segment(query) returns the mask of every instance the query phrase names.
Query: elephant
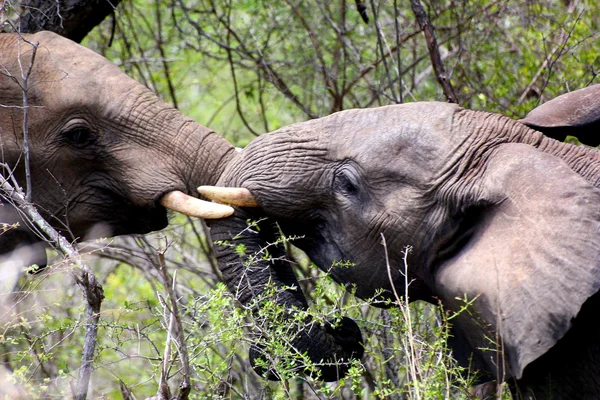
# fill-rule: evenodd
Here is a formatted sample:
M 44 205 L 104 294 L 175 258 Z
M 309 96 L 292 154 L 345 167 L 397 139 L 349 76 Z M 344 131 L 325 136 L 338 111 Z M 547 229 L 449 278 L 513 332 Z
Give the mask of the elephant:
M 449 344 L 457 361 L 478 370 L 482 382 L 495 379 L 508 382 L 515 398 L 600 399 L 600 328 L 593 309 L 600 305 L 600 152 L 594 148 L 559 142 L 528 126 L 533 125 L 542 130 L 559 126 L 570 126 L 572 136 L 599 123 L 600 84 L 567 97 L 550 102 L 520 122 L 495 113 L 465 109 L 453 103 L 418 102 L 367 109 L 346 110 L 325 117 L 284 127 L 254 140 L 228 164 L 217 185 L 198 188 L 206 197 L 236 207 L 234 216 L 209 222 L 222 274 L 229 288 L 243 304 L 252 304 L 270 281 L 284 291 L 275 298 L 292 314 L 308 305 L 283 249 L 273 248 L 280 230 L 319 267 L 359 296 L 385 308 L 393 305 L 400 297 L 442 305 L 448 311 L 457 312 L 470 303 L 454 320 Z M 316 362 L 359 357 L 361 336 L 355 323 L 345 320 L 341 327 L 315 326 L 300 332 L 291 344 Z M 245 259 L 269 245 L 270 258 L 248 267 Z M 551 113 L 553 107 L 567 107 L 571 110 L 594 109 L 594 113 Z M 329 369 L 320 377 L 333 381 L 348 368 Z M 255 369 L 275 380 L 277 371 L 265 371 L 264 366 Z M 551 121 L 538 118 L 545 109 L 556 117 Z M 247 219 L 258 221 L 260 229 L 247 229 Z M 255 347 L 250 353 L 251 361 L 260 355 Z
M 11 182 L 14 177 L 18 185 L 29 191 L 31 200 L 45 219 L 71 240 L 79 240 L 160 230 L 168 224 L 167 208 L 203 218 L 220 217 L 233 213 L 233 209 L 200 200 L 195 190 L 198 185 L 216 183 L 225 166 L 235 153 L 235 148 L 219 135 L 193 121 L 163 101 L 151 91 L 124 73 L 115 65 L 93 51 L 51 32 L 42 32 L 31 35 L 0 34 L 0 144 L 2 177 Z M 22 218 L 20 209 L 11 205 L 9 193 L 3 193 L 0 199 L 0 223 L 19 226 L 0 234 L 0 254 L 7 255 L 27 245 L 23 263 L 46 264 L 45 244 L 27 218 Z M 26 117 L 24 111 L 24 99 L 27 107 Z

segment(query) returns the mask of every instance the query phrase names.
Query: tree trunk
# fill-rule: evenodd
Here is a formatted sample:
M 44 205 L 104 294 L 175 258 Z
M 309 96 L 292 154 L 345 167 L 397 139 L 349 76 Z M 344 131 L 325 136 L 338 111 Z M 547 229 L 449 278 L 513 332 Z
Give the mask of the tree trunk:
M 23 12 L 20 19 L 20 28 L 22 33 L 34 33 L 43 30 L 47 30 L 52 31 L 79 43 L 90 31 L 112 13 L 121 0 L 22 0 L 21 5 Z

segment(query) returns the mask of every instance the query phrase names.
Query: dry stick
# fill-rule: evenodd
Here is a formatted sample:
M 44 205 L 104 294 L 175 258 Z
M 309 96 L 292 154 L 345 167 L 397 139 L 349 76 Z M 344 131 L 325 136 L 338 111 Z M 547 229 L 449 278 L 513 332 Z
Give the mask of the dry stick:
M 291 90 L 280 75 L 271 67 L 270 62 L 264 59 L 260 53 L 258 59 L 252 51 L 247 49 L 245 45 L 245 41 L 233 30 L 229 18 L 226 22 L 222 16 L 217 15 L 215 7 L 212 11 L 227 31 L 228 35 L 232 35 L 239 45 L 234 48 L 229 45 L 229 39 L 226 45 L 216 40 L 204 32 L 200 26 L 196 23 L 186 14 L 186 16 L 191 25 L 198 29 L 199 34 L 209 39 L 223 49 L 236 52 L 243 59 L 249 59 L 261 69 L 264 71 L 269 82 L 275 86 L 282 94 L 290 100 L 307 115 L 311 119 L 319 117 L 306 107 Z M 183 3 L 180 1 L 183 8 Z M 232 10 L 230 8 L 228 12 Z
M 570 36 L 563 30 L 560 35 L 559 42 L 555 47 L 545 59 L 530 82 L 520 96 L 516 104 L 519 105 L 524 101 L 536 82 L 538 80 L 549 64 L 554 64 L 558 58 L 562 55 L 562 52 L 567 43 Z M 558 53 L 555 58 L 555 56 L 558 51 Z
M 327 70 L 327 64 L 324 59 L 320 44 L 318 40 L 318 36 L 311 28 L 309 24 L 300 10 L 291 0 L 286 0 L 286 2 L 292 9 L 294 13 L 300 21 L 308 35 L 312 43 L 320 68 L 323 78 L 325 88 L 329 93 L 339 108 L 334 110 L 338 111 L 342 110 L 342 106 L 340 102 L 339 94 L 336 81 L 330 75 Z
M 44 219 L 33 205 L 27 201 L 25 195 L 21 189 L 14 186 L 0 174 L 0 188 L 8 198 L 14 202 L 25 214 L 30 220 L 34 222 L 47 237 L 47 242 L 67 258 L 73 261 L 71 271 L 74 275 L 76 281 L 82 290 L 87 303 L 86 310 L 86 329 L 84 345 L 75 396 L 75 400 L 86 400 L 92 368 L 93 357 L 95 350 L 101 304 L 104 297 L 103 290 L 89 266 L 82 260 L 77 250 Z
M 237 79 L 235 71 L 235 64 L 233 60 L 232 51 L 227 47 L 226 51 L 233 83 L 234 85 L 234 90 L 236 105 L 236 110 L 245 127 L 247 128 L 249 132 L 255 136 L 259 136 L 259 133 L 254 130 L 250 125 L 246 119 L 243 112 L 239 96 L 239 91 Z M 230 32 L 228 29 L 227 37 L 227 41 L 228 47 L 230 44 Z
M 28 119 L 28 98 L 27 94 L 28 90 L 28 80 L 33 67 L 38 46 L 38 42 L 31 42 L 23 38 L 23 41 L 32 46 L 32 53 L 28 68 L 25 72 L 21 63 L 21 40 L 18 41 L 18 61 L 20 68 L 22 81 L 21 85 L 23 100 L 23 125 L 24 147 L 26 181 L 26 191 L 25 198 L 27 202 L 31 202 L 31 178 L 30 165 L 29 142 Z
M 170 304 L 170 310 L 171 314 L 169 324 L 169 337 L 174 336 L 174 340 L 181 360 L 183 379 L 179 387 L 180 391 L 177 397 L 178 400 L 187 400 L 191 389 L 189 360 L 187 347 L 184 335 L 183 327 L 175 293 L 175 280 L 171 278 L 166 269 L 166 265 L 165 261 L 164 252 L 158 251 L 158 261 L 159 271 L 169 298 Z M 161 377 L 161 383 L 164 379 L 164 385 L 166 385 L 167 364 L 167 360 L 165 360 Z M 167 358 L 169 350 L 164 350 Z M 170 345 L 167 342 L 167 347 Z
M 162 31 L 163 31 L 161 19 L 161 10 L 162 6 L 160 5 L 158 0 L 156 0 L 155 3 L 156 27 L 157 25 L 155 41 L 158 50 L 161 57 L 161 61 L 165 78 L 167 82 L 170 96 L 173 102 L 173 106 L 178 109 L 178 102 L 176 97 L 175 92 L 174 86 L 172 82 L 170 70 L 166 57 L 166 54 L 164 50 L 164 43 Z
M 394 23 L 396 35 L 396 48 L 398 49 L 396 53 L 397 59 L 396 58 L 397 67 L 397 71 L 399 83 L 399 102 L 402 103 L 404 102 L 403 93 L 403 84 L 401 70 L 402 72 L 401 55 L 400 49 L 401 45 L 400 39 L 399 18 L 399 12 L 397 2 L 397 0 L 394 0 Z
M 391 320 L 390 319 L 389 311 L 384 309 L 381 313 L 383 321 L 383 333 L 382 337 L 383 341 L 383 346 L 382 353 L 386 361 L 384 365 L 385 376 L 393 383 L 395 387 L 402 387 L 398 376 L 400 367 L 391 350 L 394 345 L 392 335 L 390 331 Z M 388 398 L 401 398 L 401 396 L 394 396 L 388 395 Z
M 410 302 L 408 297 L 409 287 L 412 282 L 408 277 L 408 255 L 411 251 L 412 247 L 408 246 L 404 249 L 403 254 L 404 271 L 400 271 L 404 278 L 404 284 L 405 292 L 402 299 L 396 289 L 391 270 L 391 265 L 389 259 L 387 244 L 384 234 L 381 233 L 382 244 L 384 248 L 386 267 L 389 281 L 397 304 L 403 312 L 404 320 L 407 326 L 408 346 L 406 353 L 410 355 L 409 365 L 411 380 L 413 383 L 416 399 L 422 399 L 418 383 L 419 374 L 416 367 L 417 357 L 416 345 L 414 340 L 414 336 L 412 324 L 412 320 L 409 307 Z
M 434 69 L 436 77 L 442 88 L 447 101 L 453 103 L 459 103 L 447 75 L 439 50 L 436 37 L 432 26 L 423 6 L 419 0 L 411 0 L 411 4 L 412 8 L 420 27 L 423 31 L 426 39 L 432 65 Z
M 236 48 L 231 47 L 229 43 L 224 43 L 218 40 L 206 32 L 188 13 L 189 8 L 186 7 L 183 0 L 179 0 L 182 9 L 185 17 L 192 27 L 196 29 L 197 33 L 201 36 L 207 39 L 224 50 L 238 54 L 243 59 L 247 59 L 260 68 L 269 82 L 289 100 L 294 104 L 310 118 L 314 119 L 319 116 L 311 111 L 309 107 L 303 104 L 298 97 L 290 88 L 280 75 L 271 67 L 270 63 L 261 56 L 258 57 L 244 46 L 244 40 L 240 39 L 236 32 L 232 30 L 231 25 L 216 14 L 215 8 L 213 6 L 212 11 L 219 20 L 224 26 L 228 33 L 233 36 L 238 43 Z

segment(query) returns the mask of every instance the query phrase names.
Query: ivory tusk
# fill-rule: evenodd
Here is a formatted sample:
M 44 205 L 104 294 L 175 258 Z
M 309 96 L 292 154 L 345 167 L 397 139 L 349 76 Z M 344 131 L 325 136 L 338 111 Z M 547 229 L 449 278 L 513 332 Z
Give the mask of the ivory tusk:
M 160 204 L 166 208 L 189 216 L 206 219 L 218 219 L 228 217 L 234 213 L 234 209 L 226 205 L 204 201 L 188 195 L 180 191 L 173 191 L 164 195 L 160 200 Z
M 242 188 L 227 187 L 205 186 L 198 187 L 198 192 L 204 196 L 219 203 L 242 207 L 259 207 L 259 204 L 254 196 L 250 192 L 248 189 Z

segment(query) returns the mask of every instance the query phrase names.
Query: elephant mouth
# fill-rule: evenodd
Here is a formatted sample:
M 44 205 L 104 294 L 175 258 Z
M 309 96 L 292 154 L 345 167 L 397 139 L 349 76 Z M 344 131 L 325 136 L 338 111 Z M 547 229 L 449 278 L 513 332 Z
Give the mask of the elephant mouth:
M 158 203 L 163 207 L 167 209 L 181 213 L 188 216 L 205 219 L 219 219 L 228 217 L 234 213 L 234 209 L 227 205 L 202 200 L 186 194 L 178 190 L 174 190 L 168 192 L 161 196 Z

